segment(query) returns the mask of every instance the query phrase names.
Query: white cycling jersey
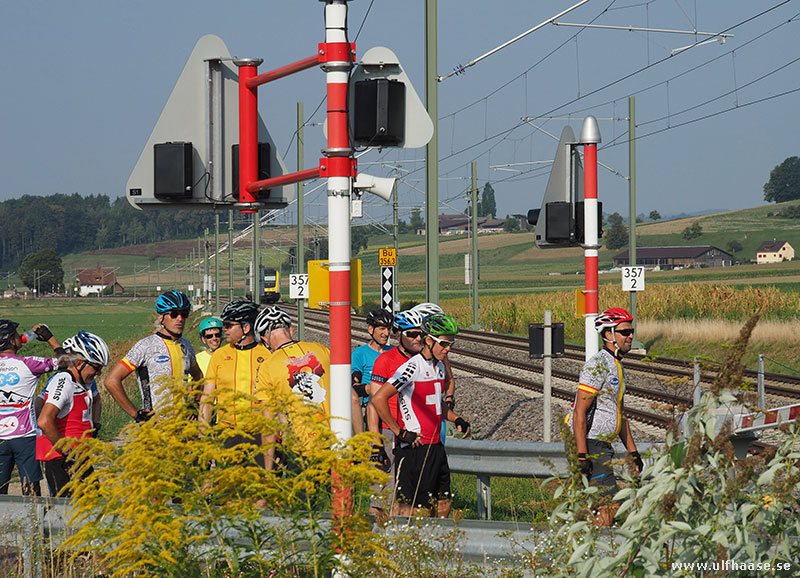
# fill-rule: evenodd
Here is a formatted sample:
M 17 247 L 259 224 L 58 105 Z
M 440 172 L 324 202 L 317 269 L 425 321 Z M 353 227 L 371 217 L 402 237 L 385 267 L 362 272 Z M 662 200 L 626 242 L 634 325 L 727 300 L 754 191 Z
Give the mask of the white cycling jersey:
M 607 441 L 613 440 L 619 433 L 621 427 L 622 417 L 621 413 L 622 401 L 625 389 L 625 372 L 621 363 L 607 348 L 603 348 L 585 363 L 580 374 L 579 386 L 576 396 L 589 394 L 594 396 L 591 404 L 586 413 L 587 439 L 595 439 Z M 568 418 L 568 425 L 573 429 L 573 418 L 575 403 L 572 404 L 573 411 Z
M 7 439 L 32 436 L 36 435 L 37 431 L 35 409 L 33 401 L 39 376 L 55 370 L 57 366 L 57 359 L 32 356 L 22 357 L 15 354 L 0 355 L 0 439 Z

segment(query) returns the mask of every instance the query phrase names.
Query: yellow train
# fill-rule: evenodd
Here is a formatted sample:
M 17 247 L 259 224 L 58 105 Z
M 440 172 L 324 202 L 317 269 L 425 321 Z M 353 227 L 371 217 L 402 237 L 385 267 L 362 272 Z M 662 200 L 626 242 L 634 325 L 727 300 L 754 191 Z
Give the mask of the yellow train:
M 278 270 L 274 268 L 265 267 L 261 267 L 262 283 L 262 287 L 261 304 L 272 304 L 278 302 L 280 299 L 280 274 Z

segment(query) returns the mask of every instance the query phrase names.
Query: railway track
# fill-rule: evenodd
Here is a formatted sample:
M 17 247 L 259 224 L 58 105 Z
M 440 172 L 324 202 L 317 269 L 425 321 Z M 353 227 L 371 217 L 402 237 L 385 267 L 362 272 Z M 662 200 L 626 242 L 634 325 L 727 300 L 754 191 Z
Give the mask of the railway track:
M 654 358 L 630 353 L 625 359 L 625 366 L 628 371 L 640 371 L 656 377 L 676 378 L 690 381 L 694 379 L 694 370 L 687 361 L 671 358 Z M 520 336 L 504 335 L 466 329 L 459 331 L 459 340 L 473 344 L 494 346 L 525 353 L 529 351 L 528 339 Z M 764 376 L 766 393 L 791 400 L 800 398 L 800 377 L 786 374 L 771 373 L 767 372 Z M 629 392 L 637 396 L 667 404 L 692 406 L 691 398 L 639 388 L 629 388 Z M 584 352 L 582 348 L 574 345 L 565 345 L 564 358 L 580 363 L 584 361 Z M 503 360 L 504 364 L 524 370 L 541 373 L 542 369 L 537 364 Z M 553 370 L 553 376 L 577 381 L 579 374 Z M 717 373 L 706 370 L 701 372 L 700 379 L 702 383 L 712 383 Z M 327 319 L 327 313 L 319 311 L 306 311 L 307 319 Z M 357 331 L 365 322 L 362 316 L 353 316 L 353 328 Z M 745 369 L 745 377 L 755 382 L 758 377 L 757 371 Z M 496 357 L 489 359 L 485 354 L 482 358 L 486 361 L 501 362 Z M 480 359 L 480 352 L 470 351 L 468 354 Z M 454 353 L 467 354 L 463 350 Z
M 537 380 L 513 376 L 506 371 L 490 370 L 483 365 L 457 360 L 451 357 L 451 366 L 456 369 L 504 383 L 529 391 L 542 392 L 544 386 Z M 491 356 L 472 351 L 457 351 L 454 356 L 496 364 L 541 374 L 542 369 L 532 364 L 505 359 L 499 359 L 495 356 Z M 625 413 L 630 419 L 660 428 L 665 430 L 672 420 L 662 415 L 633 408 L 626 408 Z M 677 404 L 683 402 L 683 398 L 650 392 L 640 388 L 635 388 L 645 397 L 665 403 L 673 403 Z M 307 328 L 328 333 L 329 327 L 319 316 L 312 320 L 307 316 L 305 320 Z M 569 390 L 556 387 L 552 387 L 552 395 L 557 398 L 572 402 L 575 394 L 574 390 Z M 579 374 L 563 371 L 553 371 L 554 376 L 576 382 Z M 359 340 L 366 342 L 366 331 L 360 330 L 364 334 Z
M 491 369 L 486 364 L 493 364 L 541 375 L 543 369 L 534 363 L 507 358 L 502 358 L 478 351 L 459 348 L 450 354 L 452 368 L 526 390 L 540 393 L 544 390 L 541 380 L 512 375 L 507 371 Z M 458 340 L 473 344 L 496 346 L 518 351 L 528 351 L 528 340 L 518 336 L 505 336 L 470 330 L 460 330 Z M 643 365 L 649 374 L 689 377 L 694 373 L 686 368 L 686 361 L 660 358 L 653 361 L 643 361 L 640 355 L 626 361 L 626 367 L 638 363 Z M 628 385 L 626 391 L 632 395 L 677 407 L 691 407 L 691 399 L 671 393 Z M 628 406 L 625 410 L 626 418 L 664 430 L 673 422 L 674 417 Z M 327 322 L 327 312 L 306 311 L 306 326 L 313 330 L 329 333 L 330 328 Z M 365 317 L 353 316 L 352 332 L 354 340 L 366 342 Z M 800 390 L 790 388 L 787 395 L 784 386 L 769 383 L 766 387 L 768 393 L 795 398 L 800 397 Z M 555 398 L 570 402 L 574 399 L 574 390 L 551 386 L 551 392 Z M 577 372 L 552 369 L 553 377 L 576 383 L 579 377 Z M 773 446 L 756 440 L 751 446 L 751 453 L 762 453 L 770 450 Z M 769 374 L 770 378 L 783 383 L 800 383 L 793 375 Z M 572 345 L 570 358 L 577 362 L 584 362 L 583 350 Z M 708 384 L 713 377 L 714 373 L 704 373 L 703 377 Z

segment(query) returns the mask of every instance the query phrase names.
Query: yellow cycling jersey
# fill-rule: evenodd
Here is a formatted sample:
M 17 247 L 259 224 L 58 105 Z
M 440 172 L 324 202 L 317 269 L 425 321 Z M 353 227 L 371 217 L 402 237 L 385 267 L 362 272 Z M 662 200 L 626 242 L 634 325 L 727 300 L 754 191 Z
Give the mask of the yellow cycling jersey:
M 233 347 L 231 343 L 221 347 L 212 354 L 205 375 L 207 381 L 214 384 L 218 399 L 221 391 L 243 394 L 257 398 L 256 400 L 236 399 L 234 408 L 236 412 L 243 412 L 253 408 L 255 403 L 264 399 L 257 395 L 256 384 L 256 378 L 259 368 L 271 355 L 265 346 L 259 343 L 253 343 L 252 346 L 241 349 Z M 218 420 L 222 423 L 236 425 L 236 414 L 226 410 L 225 405 L 231 405 L 229 403 L 218 404 L 216 408 Z
M 264 399 L 265 393 L 270 390 L 282 393 L 292 392 L 305 402 L 317 408 L 316 416 L 321 421 L 328 421 L 330 417 L 330 353 L 327 347 L 320 343 L 304 342 L 292 342 L 274 351 L 271 356 L 258 370 L 257 389 L 259 398 Z M 304 451 L 309 445 L 304 441 L 313 435 L 301 424 L 293 423 L 292 427 Z

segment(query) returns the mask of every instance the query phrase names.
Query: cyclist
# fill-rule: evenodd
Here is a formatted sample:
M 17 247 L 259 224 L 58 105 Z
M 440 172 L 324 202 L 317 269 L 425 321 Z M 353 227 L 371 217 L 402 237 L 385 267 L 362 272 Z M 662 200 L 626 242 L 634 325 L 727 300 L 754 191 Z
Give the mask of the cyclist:
M 457 429 L 468 436 L 470 429 L 469 423 L 444 407 L 445 368 L 443 362 L 454 343 L 459 328 L 451 316 L 444 315 L 430 315 L 422 320 L 420 330 L 423 334 L 422 350 L 400 365 L 389 379 L 370 399 L 380 417 L 395 435 L 396 484 L 399 503 L 396 512 L 400 515 L 414 515 L 422 508 L 430 509 L 430 514 L 444 518 L 449 516 L 451 504 L 450 495 L 450 474 L 445 451 L 440 439 L 441 423 L 445 416 L 452 417 Z M 398 395 L 399 421 L 391 412 L 388 400 Z
M 398 345 L 378 356 L 373 365 L 371 381 L 367 391 L 370 395 L 374 395 L 393 374 L 397 368 L 422 350 L 422 343 L 423 335 L 420 329 L 422 322 L 422 316 L 417 312 L 408 310 L 400 312 L 394 317 L 392 326 Z M 393 472 L 394 457 L 393 453 L 394 441 L 394 435 L 392 431 L 382 424 L 373 404 L 367 404 L 367 417 L 369 430 L 384 436 L 388 442 L 381 447 L 377 448 L 373 453 L 371 460 L 379 463 L 385 471 L 389 473 Z M 389 398 L 389 407 L 396 420 L 400 418 L 396 398 Z
M 221 322 L 227 343 L 212 354 L 207 370 L 202 400 L 202 418 L 209 424 L 211 419 L 212 404 L 203 402 L 225 391 L 231 395 L 229 399 L 216 402 L 217 417 L 220 423 L 234 427 L 237 423 L 237 413 L 251 410 L 253 401 L 245 399 L 233 399 L 237 393 L 252 396 L 256 394 L 255 384 L 258 367 L 270 356 L 269 351 L 257 340 L 255 332 L 255 321 L 258 314 L 258 305 L 242 298 L 229 302 L 221 312 Z M 232 447 L 240 443 L 254 443 L 253 437 L 245 436 L 235 436 L 226 441 L 226 447 Z
M 392 314 L 383 309 L 376 309 L 369 312 L 366 319 L 368 332 L 370 336 L 369 342 L 356 348 L 352 353 L 351 360 L 352 386 L 358 396 L 354 399 L 352 414 L 353 418 L 353 429 L 356 434 L 363 432 L 364 419 L 363 415 L 364 409 L 367 405 L 368 397 L 367 388 L 371 381 L 372 369 L 375 361 L 380 354 L 386 351 L 393 320 Z M 363 419 L 357 419 L 360 415 Z
M 201 340 L 205 348 L 196 354 L 196 361 L 201 371 L 206 375 L 208 364 L 214 351 L 215 351 L 222 345 L 223 328 L 223 324 L 221 320 L 215 317 L 209 317 L 202 320 L 199 325 L 199 332 Z
M 454 394 L 455 388 L 455 383 L 449 357 L 444 359 L 446 378 L 446 383 L 444 399 L 446 407 L 450 410 L 454 410 L 455 404 Z M 425 302 L 412 307 L 412 311 L 417 311 L 423 318 L 432 315 L 444 315 L 445 313 L 439 305 L 429 302 Z M 446 425 L 443 420 L 442 429 L 442 443 L 445 443 L 446 429 Z
M 95 378 L 109 362 L 109 348 L 103 339 L 87 331 L 79 331 L 76 335 L 65 340 L 63 346 L 65 353 L 58 358 L 59 371 L 48 380 L 44 406 L 37 420 L 43 434 L 37 438 L 36 451 L 37 459 L 44 462 L 46 479 L 52 496 L 70 497 L 70 492 L 63 488 L 71 480 L 72 461 L 67 450 L 55 450 L 54 446 L 62 437 L 81 438 L 89 436 L 94 428 L 92 417 L 93 396 L 91 386 Z M 90 469 L 83 473 L 84 477 L 92 473 Z
M 145 421 L 152 417 L 153 412 L 169 405 L 169 389 L 165 386 L 170 378 L 181 378 L 185 384 L 190 376 L 195 380 L 200 380 L 204 376 L 197 365 L 193 346 L 181 336 L 191 311 L 191 305 L 188 297 L 182 292 L 171 290 L 160 295 L 156 301 L 157 325 L 156 332 L 138 341 L 105 378 L 104 384 L 118 405 L 137 422 Z M 123 380 L 134 371 L 136 373 L 142 400 L 142 408 L 137 410 L 126 393 L 122 384 Z
M 269 390 L 287 393 L 290 391 L 315 408 L 315 418 L 328 424 L 330 417 L 330 351 L 323 343 L 294 340 L 290 316 L 277 306 L 270 306 L 260 312 L 256 321 L 256 332 L 259 338 L 273 354 L 258 368 L 257 387 L 261 392 Z M 313 435 L 302 423 L 291 423 L 292 431 L 300 442 L 297 447 L 302 455 L 309 450 Z M 267 469 L 272 469 L 271 459 Z M 266 441 L 274 442 L 274 436 Z
M 620 308 L 611 308 L 598 315 L 595 321 L 595 327 L 604 343 L 604 347 L 584 364 L 571 414 L 567 417 L 568 423 L 575 436 L 579 463 L 582 473 L 588 477 L 591 484 L 602 488 L 601 496 L 608 502 L 618 489 L 615 476 L 609 462 L 613 459 L 615 454 L 611 441 L 618 436 L 624 444 L 639 472 L 641 472 L 643 464 L 632 436 L 628 420 L 624 416 L 625 371 L 620 360 L 631 350 L 633 338 L 632 316 L 627 310 Z M 610 527 L 619 504 L 603 504 L 598 507 L 598 523 Z
M 16 354 L 23 344 L 21 337 L 17 331 L 18 323 L 3 318 L 0 322 L 0 414 L 0 494 L 6 494 L 14 465 L 18 467 L 24 495 L 41 495 L 40 482 L 43 478 L 40 466 L 36 460 L 36 421 L 34 400 L 38 377 L 57 368 L 57 359 L 32 356 L 22 357 Z M 63 352 L 60 345 L 46 325 L 38 324 L 33 327 L 38 339 L 47 342 L 57 355 Z

